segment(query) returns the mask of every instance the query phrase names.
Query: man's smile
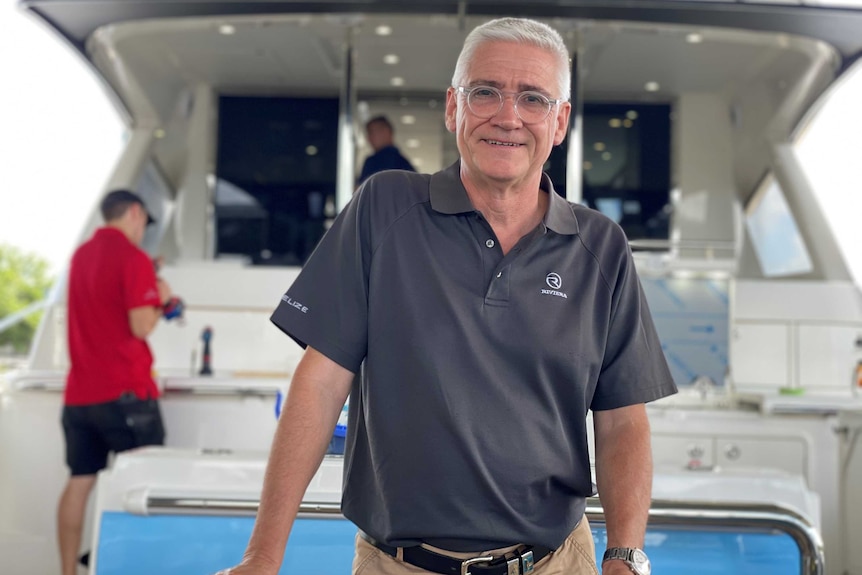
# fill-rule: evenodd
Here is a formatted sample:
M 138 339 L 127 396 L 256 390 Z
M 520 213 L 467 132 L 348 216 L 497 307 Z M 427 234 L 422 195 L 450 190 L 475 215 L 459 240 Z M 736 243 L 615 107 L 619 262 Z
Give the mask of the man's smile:
M 517 147 L 523 146 L 523 144 L 516 143 L 490 139 L 483 139 L 484 142 L 494 146 Z

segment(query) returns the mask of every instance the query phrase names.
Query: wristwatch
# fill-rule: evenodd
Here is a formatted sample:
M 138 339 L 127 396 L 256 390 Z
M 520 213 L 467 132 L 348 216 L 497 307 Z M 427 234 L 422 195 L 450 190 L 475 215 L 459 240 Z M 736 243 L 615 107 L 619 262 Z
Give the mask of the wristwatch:
M 627 564 L 631 571 L 637 575 L 651 575 L 651 566 L 648 558 L 644 551 L 638 548 L 613 547 L 607 549 L 603 556 L 602 562 L 613 560 L 621 560 Z

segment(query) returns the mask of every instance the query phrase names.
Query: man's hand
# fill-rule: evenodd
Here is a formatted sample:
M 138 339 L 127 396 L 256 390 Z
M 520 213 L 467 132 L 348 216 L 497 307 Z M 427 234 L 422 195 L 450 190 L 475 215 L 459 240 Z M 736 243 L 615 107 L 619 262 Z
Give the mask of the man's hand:
M 159 296 L 159 300 L 163 305 L 167 303 L 173 295 L 170 287 L 168 283 L 164 280 L 160 278 L 157 278 L 157 287 Z
M 241 563 L 236 566 L 218 572 L 213 575 L 277 575 L 280 566 L 267 565 L 256 562 L 250 559 L 244 559 Z

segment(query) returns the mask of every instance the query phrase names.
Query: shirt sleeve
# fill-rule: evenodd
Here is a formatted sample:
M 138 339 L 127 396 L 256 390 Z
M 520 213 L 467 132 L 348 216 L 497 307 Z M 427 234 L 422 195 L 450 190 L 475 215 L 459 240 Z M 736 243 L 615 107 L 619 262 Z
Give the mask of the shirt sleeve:
M 601 372 L 591 408 L 595 410 L 603 410 L 652 401 L 676 393 L 677 389 L 669 370 L 630 251 L 626 245 L 625 253 L 618 270 L 612 300 L 610 323 Z
M 154 264 L 147 254 L 141 250 L 135 250 L 124 265 L 124 303 L 127 310 L 145 306 L 160 307 L 163 302 L 160 301 Z
M 372 250 L 370 244 L 366 186 L 362 186 L 338 216 L 303 267 L 299 275 L 283 296 L 271 318 L 273 323 L 303 347 L 311 346 L 350 371 L 356 373 L 365 357 L 367 348 L 368 282 Z

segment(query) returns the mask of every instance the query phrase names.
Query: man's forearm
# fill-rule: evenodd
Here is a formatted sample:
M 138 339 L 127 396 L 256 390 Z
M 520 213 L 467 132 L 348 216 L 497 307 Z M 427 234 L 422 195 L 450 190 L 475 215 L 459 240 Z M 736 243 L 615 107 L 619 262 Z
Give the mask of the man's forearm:
M 338 366 L 321 367 L 321 362 L 330 362 L 314 350 L 309 349 L 296 369 L 275 434 L 266 470 L 258 515 L 244 559 L 273 574 L 277 572 L 281 563 L 288 537 L 306 489 L 320 464 L 336 424 L 339 412 L 349 392 L 352 375 Z
M 144 340 L 152 333 L 162 315 L 162 308 L 154 306 L 141 306 L 143 307 L 134 308 L 128 312 L 129 318 L 130 328 L 134 336 L 139 339 Z
M 599 495 L 604 510 L 608 539 L 608 547 L 642 547 L 651 499 L 652 483 L 652 461 L 649 424 L 644 405 L 638 405 L 619 409 L 594 413 L 596 438 L 596 477 Z

